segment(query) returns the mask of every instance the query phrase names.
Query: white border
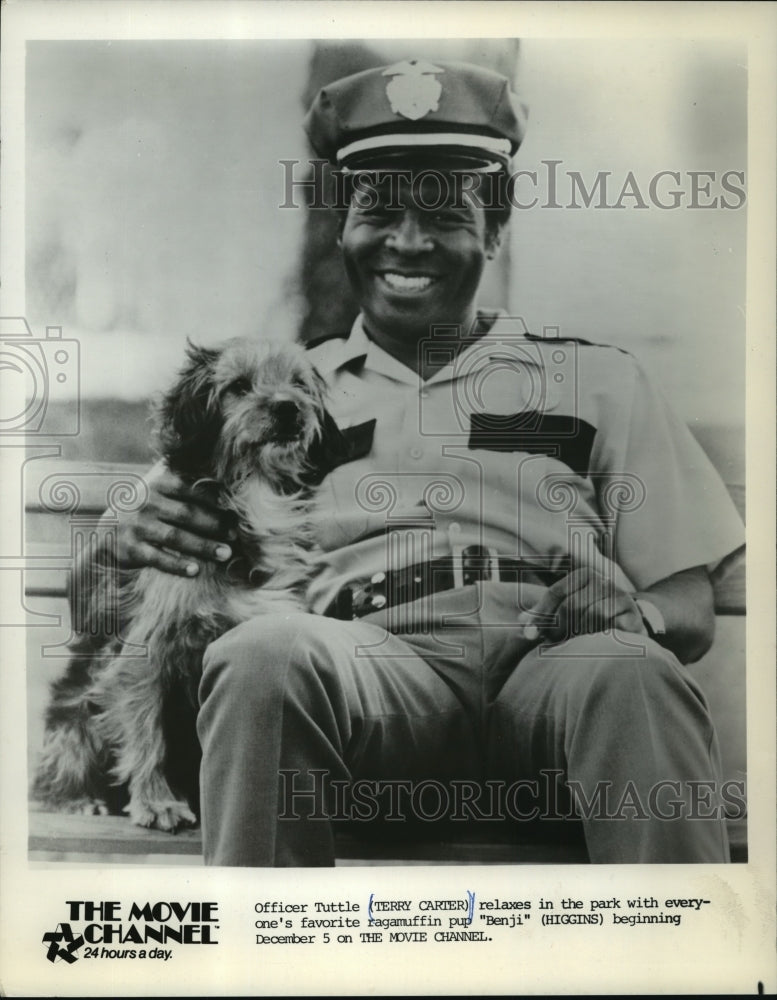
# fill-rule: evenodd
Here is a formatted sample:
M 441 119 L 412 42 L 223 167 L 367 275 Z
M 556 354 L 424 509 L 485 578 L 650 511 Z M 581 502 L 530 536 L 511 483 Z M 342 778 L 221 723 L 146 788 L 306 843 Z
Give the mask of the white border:
M 774 499 L 775 241 L 775 6 L 770 4 L 402 3 L 307 3 L 69 2 L 23 0 L 4 4 L 2 66 L 4 161 L 2 179 L 3 314 L 23 314 L 23 59 L 25 38 L 187 38 L 396 37 L 400 24 L 412 24 L 416 36 L 622 37 L 747 38 L 749 77 L 748 397 L 748 477 L 748 597 L 747 681 L 750 784 L 750 861 L 746 866 L 677 868 L 453 869 L 446 868 L 340 869 L 325 872 L 174 869 L 133 870 L 61 866 L 59 870 L 28 865 L 22 773 L 24 682 L 19 637 L 2 635 L 2 758 L 0 962 L 3 992 L 13 995 L 173 995 L 511 993 L 755 992 L 759 979 L 768 993 L 777 989 L 774 945 L 775 929 Z M 494 895 L 509 882 L 514 893 L 595 896 L 650 890 L 653 894 L 714 895 L 719 905 L 679 933 L 586 934 L 579 929 L 560 930 L 555 937 L 523 935 L 513 947 L 480 952 L 475 948 L 354 948 L 350 962 L 342 949 L 257 949 L 252 943 L 252 899 L 364 896 L 367 889 L 396 896 L 401 889 L 440 897 L 478 885 L 491 885 Z M 61 918 L 64 898 L 138 898 L 157 899 L 219 899 L 222 913 L 219 950 L 191 949 L 183 960 L 159 965 L 81 963 L 66 971 L 42 961 L 41 932 Z

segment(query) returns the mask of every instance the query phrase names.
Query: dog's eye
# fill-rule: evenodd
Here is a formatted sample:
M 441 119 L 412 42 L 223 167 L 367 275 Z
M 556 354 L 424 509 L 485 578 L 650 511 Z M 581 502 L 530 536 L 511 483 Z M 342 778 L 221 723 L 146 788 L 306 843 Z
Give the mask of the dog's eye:
M 226 389 L 236 395 L 247 395 L 252 389 L 252 382 L 246 377 L 239 377 L 230 383 Z

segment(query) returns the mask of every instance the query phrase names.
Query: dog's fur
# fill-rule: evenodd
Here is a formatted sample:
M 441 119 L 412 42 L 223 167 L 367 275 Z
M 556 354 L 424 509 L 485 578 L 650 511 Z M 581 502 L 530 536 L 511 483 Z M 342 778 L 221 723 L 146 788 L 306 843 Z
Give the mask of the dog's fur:
M 312 539 L 309 516 L 312 494 L 310 456 L 320 446 L 325 422 L 324 384 L 301 347 L 284 343 L 235 339 L 213 350 L 188 346 L 186 365 L 158 408 L 157 429 L 160 451 L 169 468 L 235 517 L 237 540 L 232 543 L 234 558 L 226 565 L 202 561 L 198 576 L 184 579 L 149 567 L 122 575 L 122 583 L 114 589 L 123 625 L 121 640 L 113 640 L 86 659 L 74 655 L 63 678 L 54 683 L 46 720 L 45 744 L 34 784 L 34 796 L 51 807 L 82 811 L 114 811 L 122 805 L 117 789 L 128 787 L 128 812 L 136 824 L 170 830 L 196 821 L 199 753 L 195 729 L 197 694 L 204 651 L 210 642 L 241 621 L 261 615 L 299 609 L 310 572 Z

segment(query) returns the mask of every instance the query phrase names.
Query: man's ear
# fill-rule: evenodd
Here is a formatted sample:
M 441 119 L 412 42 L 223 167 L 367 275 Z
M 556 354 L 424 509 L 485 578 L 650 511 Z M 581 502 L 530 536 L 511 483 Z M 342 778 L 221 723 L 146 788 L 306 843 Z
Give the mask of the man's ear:
M 502 241 L 503 227 L 499 227 L 489 232 L 486 238 L 486 255 L 489 260 L 494 259 L 497 255 L 500 249 Z
M 340 206 L 334 206 L 330 209 L 334 217 L 335 223 L 336 243 L 338 247 L 342 247 L 342 238 L 348 214 L 348 210 Z

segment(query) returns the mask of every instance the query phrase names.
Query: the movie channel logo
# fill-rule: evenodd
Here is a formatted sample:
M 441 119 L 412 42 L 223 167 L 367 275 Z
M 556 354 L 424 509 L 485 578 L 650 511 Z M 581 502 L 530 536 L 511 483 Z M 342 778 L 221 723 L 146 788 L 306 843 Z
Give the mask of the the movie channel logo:
M 161 947 L 172 943 L 184 945 L 200 944 L 207 945 L 219 944 L 214 933 L 219 929 L 217 902 L 195 901 L 184 902 L 170 901 L 131 903 L 126 914 L 120 901 L 67 900 L 67 920 L 57 924 L 56 928 L 43 934 L 42 943 L 47 947 L 46 958 L 52 963 L 63 961 L 72 966 L 79 958 L 134 959 L 162 959 L 166 961 L 172 956 L 172 948 Z

